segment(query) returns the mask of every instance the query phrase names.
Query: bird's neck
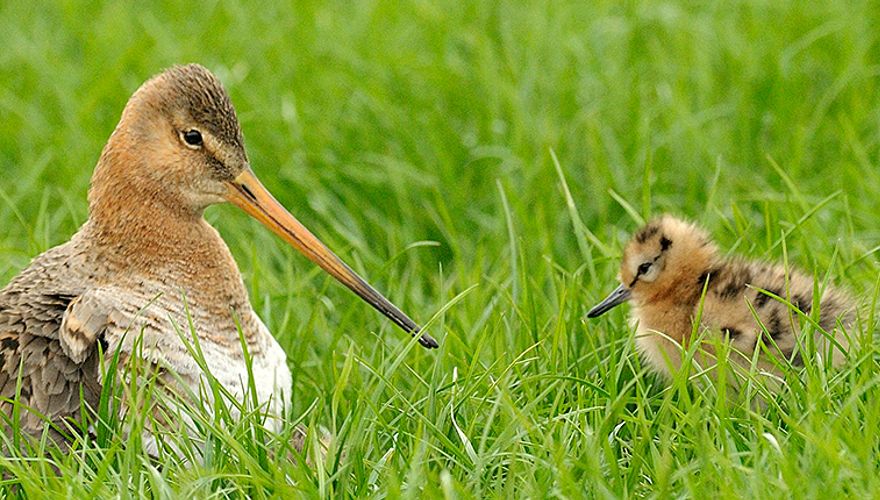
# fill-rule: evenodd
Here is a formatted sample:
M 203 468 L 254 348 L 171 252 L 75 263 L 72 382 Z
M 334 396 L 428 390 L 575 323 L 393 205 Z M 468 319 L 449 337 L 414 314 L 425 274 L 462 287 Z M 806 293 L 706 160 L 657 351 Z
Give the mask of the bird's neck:
M 90 193 L 90 215 L 79 235 L 103 261 L 110 272 L 134 275 L 171 284 L 191 293 L 212 289 L 225 290 L 231 293 L 235 302 L 246 302 L 246 294 L 238 268 L 227 246 L 216 230 L 207 223 L 201 212 L 175 209 L 173 203 L 141 185 L 133 185 L 123 182 L 114 183 L 112 193 L 104 193 L 105 185 L 95 182 Z
M 237 266 L 227 246 L 218 233 L 203 217 L 203 209 L 193 209 L 172 186 L 163 185 L 161 177 L 142 165 L 133 165 L 143 160 L 137 153 L 117 145 L 125 142 L 125 128 L 120 126 L 112 135 L 95 169 L 89 194 L 89 218 L 76 237 L 95 257 L 95 266 L 101 268 L 98 273 L 116 280 L 128 280 L 136 287 L 140 283 L 157 283 L 184 292 L 192 302 L 226 311 L 248 307 L 247 293 Z
M 115 249 L 133 263 L 141 259 L 165 259 L 202 246 L 209 227 L 201 214 L 177 209 L 159 194 L 136 185 L 118 183 L 112 187 L 112 192 L 101 192 L 105 188 L 100 184 L 94 184 L 90 194 L 90 204 L 88 226 L 94 240 Z
M 215 241 L 212 237 L 212 229 L 202 217 L 183 216 L 166 210 L 162 205 L 152 204 L 148 199 L 141 202 L 135 202 L 136 206 L 107 208 L 100 205 L 91 207 L 88 223 L 82 229 L 88 232 L 90 239 L 106 250 L 111 251 L 130 265 L 151 267 L 162 261 L 188 259 L 190 254 L 197 254 L 211 247 L 222 245 L 222 241 Z
M 106 218 L 92 214 L 77 236 L 80 241 L 86 241 L 108 276 L 123 276 L 125 280 L 137 282 L 145 281 L 162 283 L 183 293 L 194 303 L 216 305 L 225 311 L 246 306 L 248 298 L 239 270 L 227 246 L 216 230 L 202 218 L 179 218 L 154 206 L 142 206 L 139 211 L 123 215 L 112 222 Z M 209 294 L 221 294 L 216 297 Z
M 117 144 L 121 141 L 125 141 L 124 133 L 117 130 L 113 134 L 103 152 L 92 177 L 88 196 L 90 219 L 110 230 L 112 225 L 123 226 L 117 221 L 129 222 L 139 226 L 150 220 L 157 222 L 165 220 L 191 225 L 201 219 L 203 210 L 194 208 L 185 200 L 178 186 L 162 178 L 161 167 L 145 165 L 145 159 L 137 153 Z M 155 215 L 162 215 L 157 220 Z
M 94 241 L 116 250 L 134 264 L 141 259 L 159 258 L 164 259 L 176 253 L 184 252 L 201 241 L 208 228 L 201 210 L 194 210 L 183 201 L 178 187 L 162 181 L 161 168 L 145 164 L 144 155 L 125 144 L 137 142 L 137 138 L 129 137 L 132 133 L 121 121 L 103 150 L 93 175 L 89 192 L 89 220 L 87 226 Z

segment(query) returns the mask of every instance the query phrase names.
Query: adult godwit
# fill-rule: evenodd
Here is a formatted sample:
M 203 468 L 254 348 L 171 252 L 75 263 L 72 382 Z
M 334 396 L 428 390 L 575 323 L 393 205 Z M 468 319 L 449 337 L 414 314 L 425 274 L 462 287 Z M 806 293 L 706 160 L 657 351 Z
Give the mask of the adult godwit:
M 703 353 L 710 352 L 709 358 L 699 356 L 704 362 L 711 357 L 713 338 L 730 343 L 735 363 L 748 367 L 758 346 L 764 346 L 758 357 L 760 367 L 771 373 L 775 371 L 769 358 L 785 359 L 795 365 L 803 365 L 802 351 L 809 345 L 801 327 L 812 320 L 813 343 L 821 355 L 830 357 L 834 366 L 842 363 L 849 344 L 845 329 L 853 325 L 855 302 L 845 291 L 830 286 L 815 292 L 813 279 L 799 271 L 782 266 L 721 256 L 716 246 L 704 231 L 693 224 L 665 214 L 650 222 L 635 233 L 625 248 L 619 276 L 621 285 L 586 315 L 593 319 L 625 301 L 633 302 L 633 320 L 638 323 L 636 346 L 652 369 L 666 375 L 679 368 L 682 361 L 682 349 L 691 345 L 695 333 L 704 337 Z M 818 298 L 815 321 L 810 317 L 814 304 L 814 291 Z
M 250 168 L 234 107 L 219 80 L 201 65 L 173 67 L 146 82 L 131 97 L 95 168 L 91 183 L 88 220 L 69 241 L 38 256 L 0 292 L 0 417 L 17 415 L 21 429 L 36 435 L 50 422 L 52 436 L 63 436 L 68 420 L 80 421 L 82 410 L 94 411 L 102 388 L 99 350 L 109 357 L 118 351 L 123 361 L 138 355 L 171 387 L 182 383 L 195 391 L 205 377 L 174 325 L 189 333 L 189 320 L 213 377 L 238 398 L 245 393 L 248 375 L 239 331 L 240 327 L 250 355 L 258 398 L 275 418 L 283 414 L 290 394 L 291 376 L 283 351 L 251 307 L 239 270 L 222 238 L 202 217 L 207 206 L 228 201 L 250 214 L 402 328 L 427 348 L 437 348 L 436 340 L 421 332 L 413 321 L 356 274 L 292 216 L 263 187 Z M 12 412 L 15 393 L 22 412 Z

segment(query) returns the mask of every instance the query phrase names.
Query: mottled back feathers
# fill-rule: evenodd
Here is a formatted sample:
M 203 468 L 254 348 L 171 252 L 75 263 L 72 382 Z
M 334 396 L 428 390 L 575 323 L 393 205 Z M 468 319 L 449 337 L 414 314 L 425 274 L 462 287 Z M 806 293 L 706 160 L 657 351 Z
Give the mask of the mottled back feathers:
M 681 363 L 681 348 L 690 346 L 694 321 L 699 318 L 699 332 L 706 340 L 719 339 L 730 343 L 737 353 L 737 361 L 747 365 L 758 346 L 764 345 L 760 355 L 764 362 L 770 354 L 795 364 L 803 364 L 802 350 L 807 346 L 800 333 L 807 322 L 802 316 L 813 313 L 814 293 L 819 293 L 818 325 L 836 340 L 831 343 L 821 331 L 813 335 L 819 354 L 831 353 L 834 364 L 842 363 L 848 345 L 847 336 L 836 325 L 850 326 L 854 319 L 854 299 L 844 292 L 831 286 L 815 291 L 812 278 L 798 270 L 767 263 L 723 256 L 704 231 L 691 223 L 665 214 L 635 232 L 625 249 L 620 272 L 621 288 L 593 310 L 600 314 L 627 299 L 633 302 L 633 318 L 638 324 L 636 343 L 641 353 L 656 371 L 668 374 Z M 708 342 L 704 349 L 712 351 Z M 787 303 L 803 313 L 792 310 Z

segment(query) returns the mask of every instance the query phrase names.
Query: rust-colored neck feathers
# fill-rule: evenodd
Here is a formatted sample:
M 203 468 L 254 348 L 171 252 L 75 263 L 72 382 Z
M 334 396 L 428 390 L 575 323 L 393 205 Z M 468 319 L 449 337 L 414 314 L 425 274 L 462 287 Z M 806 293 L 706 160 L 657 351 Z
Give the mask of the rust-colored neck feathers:
M 207 205 L 223 201 L 220 181 L 234 174 L 222 170 L 228 164 L 247 164 L 238 123 L 229 100 L 216 78 L 201 67 L 187 66 L 173 69 L 145 83 L 130 99 L 96 166 L 89 193 L 89 219 L 82 231 L 88 236 L 82 240 L 96 247 L 104 259 L 118 267 L 146 275 L 163 275 L 185 287 L 201 280 L 203 289 L 211 289 L 207 284 L 220 280 L 219 286 L 241 288 L 239 272 L 224 242 L 202 217 Z M 195 127 L 215 140 L 197 149 L 189 147 L 181 139 L 182 132 Z M 221 156 L 227 163 L 216 161 Z

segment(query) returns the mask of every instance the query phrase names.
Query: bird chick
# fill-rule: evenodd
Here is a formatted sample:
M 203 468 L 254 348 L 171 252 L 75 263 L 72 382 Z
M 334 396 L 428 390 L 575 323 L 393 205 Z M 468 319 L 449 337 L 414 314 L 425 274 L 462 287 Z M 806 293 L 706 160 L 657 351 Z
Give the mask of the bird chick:
M 632 318 L 637 325 L 636 348 L 654 371 L 668 376 L 681 367 L 683 352 L 698 335 L 703 339 L 697 359 L 701 361 L 715 356 L 713 338 L 730 344 L 733 359 L 741 366 L 749 366 L 756 349 L 763 345 L 758 357 L 759 369 L 778 374 L 770 357 L 784 358 L 794 365 L 803 365 L 802 353 L 807 343 L 801 333 L 802 316 L 791 309 L 788 303 L 808 317 L 813 311 L 814 283 L 812 278 L 799 271 L 768 263 L 723 256 L 704 230 L 689 222 L 664 214 L 638 230 L 625 247 L 619 278 L 621 285 L 588 312 L 587 317 L 594 318 L 627 301 L 634 304 Z M 844 291 L 826 286 L 820 293 L 817 322 L 822 331 L 815 329 L 815 346 L 820 354 L 830 353 L 835 367 L 842 363 L 849 344 L 846 334 L 840 326 L 849 327 L 854 321 L 853 300 Z

